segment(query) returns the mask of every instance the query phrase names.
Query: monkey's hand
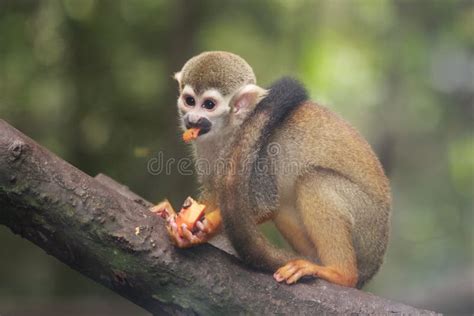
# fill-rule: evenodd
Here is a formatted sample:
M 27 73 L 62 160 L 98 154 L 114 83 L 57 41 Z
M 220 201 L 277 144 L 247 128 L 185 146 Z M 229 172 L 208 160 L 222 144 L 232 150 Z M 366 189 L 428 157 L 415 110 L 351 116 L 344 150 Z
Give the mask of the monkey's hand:
M 149 210 L 156 213 L 165 219 L 167 223 L 166 227 L 172 243 L 179 248 L 187 248 L 207 242 L 219 230 L 221 219 L 219 211 L 212 211 L 205 215 L 195 222 L 194 227 L 188 227 L 189 224 L 183 223 L 182 210 L 178 215 L 174 210 L 169 201 L 165 200 Z M 183 205 L 183 209 L 189 208 L 194 205 L 200 205 L 189 197 Z

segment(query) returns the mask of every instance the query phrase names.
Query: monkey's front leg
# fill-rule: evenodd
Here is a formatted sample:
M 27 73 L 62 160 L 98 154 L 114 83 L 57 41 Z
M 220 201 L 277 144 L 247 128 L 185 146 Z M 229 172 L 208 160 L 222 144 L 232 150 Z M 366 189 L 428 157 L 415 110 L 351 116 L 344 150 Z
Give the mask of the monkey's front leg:
M 166 219 L 168 225 L 166 225 L 171 242 L 176 246 L 180 248 L 187 248 L 207 242 L 212 237 L 217 233 L 218 233 L 221 227 L 221 219 L 220 210 L 215 207 L 209 209 L 209 205 L 204 204 L 209 211 L 205 211 L 204 217 L 197 220 L 192 230 L 179 218 L 180 214 L 175 212 L 169 201 L 165 200 L 152 208 L 150 210 Z M 189 203 L 197 203 L 189 197 L 185 202 L 184 208 L 190 207 Z

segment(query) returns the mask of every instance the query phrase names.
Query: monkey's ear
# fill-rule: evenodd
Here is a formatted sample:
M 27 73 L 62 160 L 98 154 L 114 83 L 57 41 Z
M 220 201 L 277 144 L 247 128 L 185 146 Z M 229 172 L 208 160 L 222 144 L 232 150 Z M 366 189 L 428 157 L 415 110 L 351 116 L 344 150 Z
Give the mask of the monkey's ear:
M 178 80 L 178 84 L 181 85 L 182 74 L 181 70 L 180 72 L 176 72 L 173 76 L 173 77 L 177 82 Z
M 230 103 L 232 108 L 233 112 L 239 115 L 244 114 L 253 109 L 256 104 L 257 104 L 267 95 L 268 91 L 256 85 L 252 84 L 248 84 L 238 90 L 232 98 Z
M 181 94 L 183 88 L 182 85 L 182 71 L 178 71 L 180 72 L 176 72 L 173 76 L 173 77 L 178 83 L 178 87 Z

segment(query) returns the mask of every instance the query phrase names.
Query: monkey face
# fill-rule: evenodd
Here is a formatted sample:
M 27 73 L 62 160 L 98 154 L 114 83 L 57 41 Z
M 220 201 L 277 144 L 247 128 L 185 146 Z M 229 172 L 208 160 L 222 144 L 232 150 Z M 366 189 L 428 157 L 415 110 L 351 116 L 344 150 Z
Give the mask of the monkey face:
M 183 89 L 178 99 L 178 108 L 181 115 L 181 126 L 184 130 L 195 127 L 200 129 L 198 140 L 210 139 L 213 135 L 216 135 L 226 127 L 230 111 L 229 96 L 224 96 L 216 89 L 208 89 L 199 94 L 189 85 L 186 85 Z

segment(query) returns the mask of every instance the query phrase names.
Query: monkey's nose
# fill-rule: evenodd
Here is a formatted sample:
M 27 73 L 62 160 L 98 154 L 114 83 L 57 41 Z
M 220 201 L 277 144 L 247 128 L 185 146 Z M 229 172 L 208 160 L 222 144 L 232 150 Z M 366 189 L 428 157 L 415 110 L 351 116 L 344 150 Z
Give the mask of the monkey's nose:
M 196 121 L 191 121 L 188 116 L 185 116 L 184 118 L 184 122 L 187 129 L 192 128 L 196 128 L 196 127 L 200 128 L 207 119 L 201 117 Z

